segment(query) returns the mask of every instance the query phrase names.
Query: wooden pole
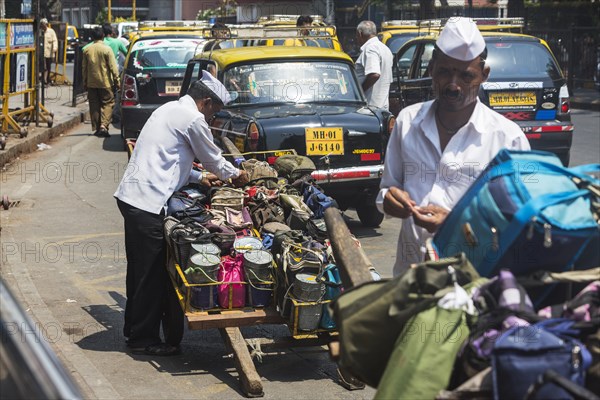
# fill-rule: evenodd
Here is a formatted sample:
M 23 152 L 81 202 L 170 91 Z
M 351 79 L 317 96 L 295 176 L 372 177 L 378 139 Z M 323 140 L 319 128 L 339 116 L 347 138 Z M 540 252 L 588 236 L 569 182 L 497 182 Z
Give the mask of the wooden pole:
M 132 0 L 132 20 L 135 21 L 136 21 L 136 0 Z
M 112 17 L 111 10 L 112 0 L 108 0 L 107 15 L 108 22 L 111 23 L 112 21 Z
M 350 288 L 359 284 L 373 280 L 369 270 L 370 264 L 367 256 L 351 237 L 351 234 L 338 209 L 333 206 L 325 210 L 325 220 L 335 259 L 344 288 Z

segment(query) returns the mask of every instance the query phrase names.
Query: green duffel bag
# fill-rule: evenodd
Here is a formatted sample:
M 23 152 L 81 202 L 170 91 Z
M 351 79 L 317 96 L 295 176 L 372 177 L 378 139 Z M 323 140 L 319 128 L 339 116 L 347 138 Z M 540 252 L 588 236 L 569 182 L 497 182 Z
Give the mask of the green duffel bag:
M 280 176 L 284 177 L 290 180 L 290 183 L 300 178 L 305 175 L 309 175 L 316 170 L 314 162 L 309 158 L 305 156 L 288 154 L 277 158 L 273 166 Z
M 377 387 L 383 374 L 397 338 L 405 325 L 411 317 L 432 306 L 446 293 L 452 289 L 452 279 L 446 267 L 451 266 L 455 267 L 458 283 L 462 286 L 478 278 L 478 274 L 462 253 L 454 257 L 422 263 L 390 280 L 372 281 L 347 290 L 333 302 L 333 316 L 339 331 L 340 355 L 338 365 L 353 376 L 373 387 Z
M 461 309 L 445 309 L 437 306 L 433 306 L 428 309 L 419 313 L 410 319 L 396 341 L 394 348 L 384 373 L 381 379 L 374 400 L 403 399 L 434 399 L 439 392 L 448 386 L 457 354 L 463 343 L 469 336 L 469 330 L 467 322 L 467 314 Z

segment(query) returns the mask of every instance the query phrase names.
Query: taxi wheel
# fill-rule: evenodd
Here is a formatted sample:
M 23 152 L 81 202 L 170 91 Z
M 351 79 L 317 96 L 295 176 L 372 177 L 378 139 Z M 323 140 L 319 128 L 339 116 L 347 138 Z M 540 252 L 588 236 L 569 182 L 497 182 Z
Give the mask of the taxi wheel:
M 375 204 L 364 204 L 356 206 L 356 210 L 359 218 L 361 222 L 364 227 L 373 228 L 379 227 L 384 218 L 384 214 L 380 213 Z
M 177 346 L 182 342 L 184 331 L 184 315 L 176 293 L 169 278 L 167 282 L 167 293 L 164 308 L 164 313 L 162 319 L 162 331 L 163 329 L 164 342 L 173 346 Z

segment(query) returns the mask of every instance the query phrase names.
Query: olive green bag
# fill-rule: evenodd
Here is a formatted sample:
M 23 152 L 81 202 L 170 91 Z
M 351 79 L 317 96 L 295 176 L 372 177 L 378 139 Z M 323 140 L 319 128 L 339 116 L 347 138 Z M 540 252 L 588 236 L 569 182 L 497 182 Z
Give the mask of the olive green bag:
M 458 284 L 462 286 L 478 278 L 478 274 L 463 254 L 453 257 L 422 263 L 390 280 L 373 281 L 358 286 L 346 291 L 334 301 L 332 306 L 334 319 L 339 330 L 340 349 L 339 366 L 353 376 L 373 387 L 377 387 L 383 374 L 398 337 L 410 318 L 422 311 L 431 307 L 446 293 L 453 288 L 452 278 L 446 268 L 451 265 L 456 271 Z
M 374 400 L 397 399 L 434 399 L 442 390 L 446 389 L 450 381 L 457 355 L 470 333 L 469 324 L 474 317 L 462 309 L 445 309 L 436 304 L 431 307 L 413 316 L 406 324 L 396 341 L 392 352 L 378 386 Z M 468 292 L 488 281 L 486 278 L 480 278 L 462 287 Z

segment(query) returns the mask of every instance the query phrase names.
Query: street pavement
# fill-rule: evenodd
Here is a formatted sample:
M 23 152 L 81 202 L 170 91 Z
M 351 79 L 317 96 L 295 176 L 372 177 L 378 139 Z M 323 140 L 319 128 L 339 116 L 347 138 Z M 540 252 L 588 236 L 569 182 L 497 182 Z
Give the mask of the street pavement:
M 126 167 L 127 158 L 117 131 L 113 128 L 111 138 L 102 139 L 92 136 L 90 123 L 79 123 L 87 110 L 86 103 L 71 108 L 70 86 L 58 86 L 49 88 L 48 106 L 54 113 L 54 127 L 50 130 L 46 127 L 31 129 L 27 138 L 10 135 L 6 151 L 0 151 L 0 158 L 12 147 L 21 145 L 24 151 L 15 162 L 2 165 L 0 193 L 20 202 L 16 207 L 0 211 L 2 255 L 0 274 L 13 290 L 28 312 L 38 323 L 39 333 L 50 343 L 82 389 L 86 398 L 182 398 L 241 398 L 233 362 L 216 331 L 187 331 L 182 344 L 184 354 L 171 358 L 156 359 L 128 354 L 121 335 L 124 301 L 125 260 L 122 220 L 112 196 Z M 281 348 L 281 354 L 269 354 L 256 364 L 265 389 L 265 398 L 373 398 L 373 389 L 349 392 L 337 384 L 335 365 L 322 348 Z M 384 277 L 390 277 L 400 223 L 395 219 L 385 220 L 379 229 L 362 229 L 354 212 L 347 212 L 348 226 L 361 241 L 370 259 Z M 599 112 L 573 110 L 573 117 L 576 128 L 571 159 L 572 165 L 599 161 L 600 147 L 598 132 Z M 286 327 L 265 325 L 243 329 L 245 338 L 287 336 Z M 39 139 L 51 146 L 48 150 L 29 152 Z

